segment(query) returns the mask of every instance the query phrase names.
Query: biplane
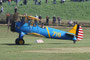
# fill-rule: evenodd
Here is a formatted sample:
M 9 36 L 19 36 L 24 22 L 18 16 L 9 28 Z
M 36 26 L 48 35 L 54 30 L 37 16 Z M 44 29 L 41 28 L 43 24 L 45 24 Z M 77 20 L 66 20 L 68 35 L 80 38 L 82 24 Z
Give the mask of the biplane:
M 16 44 L 21 45 L 25 44 L 25 42 L 23 38 L 25 34 L 26 35 L 31 34 L 44 36 L 48 38 L 60 39 L 61 41 L 61 39 L 64 40 L 72 40 L 74 44 L 75 43 L 76 43 L 77 40 L 82 40 L 83 38 L 83 31 L 81 26 L 77 24 L 68 32 L 60 30 L 46 26 L 45 28 L 41 23 L 41 25 L 40 27 L 38 23 L 39 19 L 38 18 L 31 16 L 20 16 L 20 21 L 18 21 L 11 23 L 11 30 L 12 32 L 16 32 L 19 33 L 19 36 L 15 41 Z

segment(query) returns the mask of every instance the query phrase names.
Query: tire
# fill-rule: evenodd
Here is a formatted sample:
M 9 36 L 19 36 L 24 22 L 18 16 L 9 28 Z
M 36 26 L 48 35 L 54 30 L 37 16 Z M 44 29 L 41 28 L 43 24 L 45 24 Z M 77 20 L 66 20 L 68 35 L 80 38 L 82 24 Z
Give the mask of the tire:
M 15 41 L 16 45 L 24 45 L 25 41 L 22 39 L 17 38 Z
M 15 41 L 15 44 L 18 45 L 19 43 L 18 44 L 19 39 L 18 37 Z

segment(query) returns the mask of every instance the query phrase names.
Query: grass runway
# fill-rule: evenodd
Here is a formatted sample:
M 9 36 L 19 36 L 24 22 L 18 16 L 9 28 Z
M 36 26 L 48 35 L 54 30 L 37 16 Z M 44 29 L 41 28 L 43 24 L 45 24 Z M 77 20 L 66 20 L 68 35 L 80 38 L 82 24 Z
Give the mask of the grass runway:
M 81 41 L 77 41 L 77 43 L 75 44 L 73 44 L 73 41 L 63 40 L 53 39 L 49 39 L 47 38 L 34 36 L 30 35 L 26 35 L 24 36 L 25 44 L 26 45 L 15 45 L 15 40 L 18 36 L 18 33 L 14 33 L 9 31 L 7 31 L 7 27 L 5 26 L 0 26 L 0 60 L 89 60 L 90 58 L 90 28 L 87 28 L 83 27 L 84 33 L 84 39 Z M 40 39 L 44 40 L 45 43 L 41 44 L 37 44 L 35 41 L 38 39 Z M 64 28 L 58 28 L 65 31 L 68 31 L 70 29 L 72 28 L 68 28 L 62 29 Z

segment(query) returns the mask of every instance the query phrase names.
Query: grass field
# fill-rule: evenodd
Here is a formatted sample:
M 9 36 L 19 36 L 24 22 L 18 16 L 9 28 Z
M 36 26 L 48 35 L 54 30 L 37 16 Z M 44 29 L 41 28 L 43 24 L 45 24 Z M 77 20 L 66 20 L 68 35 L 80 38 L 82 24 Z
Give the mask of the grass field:
M 72 43 L 72 41 L 63 40 L 51 39 L 46 38 L 42 37 L 37 37 L 30 35 L 26 35 L 24 36 L 25 44 L 26 45 L 15 45 L 15 40 L 18 36 L 18 34 L 17 33 L 13 33 L 9 31 L 8 33 L 7 28 L 6 26 L 0 26 L 0 60 L 89 60 L 90 58 L 90 28 L 87 28 L 83 27 L 84 31 L 84 39 L 81 41 L 79 41 L 75 44 Z M 34 42 L 38 39 L 40 39 L 44 40 L 45 43 L 41 44 L 38 44 Z M 67 31 L 72 28 L 66 28 L 60 27 L 59 29 L 66 31 Z

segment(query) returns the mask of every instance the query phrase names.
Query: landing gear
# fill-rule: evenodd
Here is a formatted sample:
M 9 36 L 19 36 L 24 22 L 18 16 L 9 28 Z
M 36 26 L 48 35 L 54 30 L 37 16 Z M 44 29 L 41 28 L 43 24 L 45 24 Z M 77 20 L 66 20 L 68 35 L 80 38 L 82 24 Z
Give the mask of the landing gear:
M 17 45 L 24 45 L 25 41 L 24 42 L 23 37 L 25 34 L 26 33 L 23 32 L 19 33 L 19 38 L 16 39 L 15 42 Z
M 74 45 L 76 42 L 76 40 L 73 40 Z
M 17 38 L 15 41 L 16 44 L 19 45 L 24 45 L 25 41 L 23 39 Z

